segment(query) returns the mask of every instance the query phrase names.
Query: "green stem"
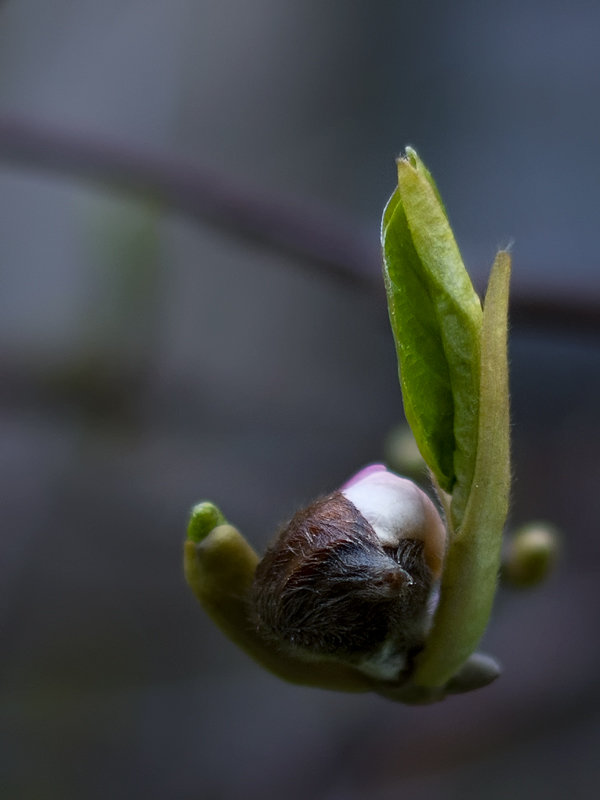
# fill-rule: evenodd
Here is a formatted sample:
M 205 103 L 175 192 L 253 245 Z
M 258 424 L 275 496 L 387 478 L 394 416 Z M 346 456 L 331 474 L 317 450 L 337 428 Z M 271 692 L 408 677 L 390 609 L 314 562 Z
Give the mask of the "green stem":
M 416 686 L 435 687 L 444 685 L 459 669 L 476 647 L 488 623 L 498 578 L 502 532 L 507 514 L 510 476 L 507 340 L 507 315 L 510 272 L 510 255 L 503 251 L 497 254 L 492 270 L 484 307 L 481 346 L 481 379 L 477 453 L 473 479 L 464 514 L 449 545 L 443 576 L 439 603 L 432 629 L 425 648 L 418 658 L 412 681 Z

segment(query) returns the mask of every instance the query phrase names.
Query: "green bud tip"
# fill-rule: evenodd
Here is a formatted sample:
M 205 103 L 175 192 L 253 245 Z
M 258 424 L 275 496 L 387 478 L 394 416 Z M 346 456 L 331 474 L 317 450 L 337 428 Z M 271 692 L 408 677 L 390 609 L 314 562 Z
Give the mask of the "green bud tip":
M 204 501 L 197 504 L 192 508 L 187 531 L 187 538 L 192 541 L 198 543 L 202 541 L 210 534 L 212 530 L 220 525 L 226 524 L 226 519 L 218 507 L 209 501 Z

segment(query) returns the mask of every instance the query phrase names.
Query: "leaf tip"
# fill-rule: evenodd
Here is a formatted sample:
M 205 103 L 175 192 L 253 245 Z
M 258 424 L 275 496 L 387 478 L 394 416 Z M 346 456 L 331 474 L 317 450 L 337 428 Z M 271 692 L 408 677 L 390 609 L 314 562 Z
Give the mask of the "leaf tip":
M 405 154 L 404 159 L 409 162 L 415 169 L 419 161 L 419 158 L 415 149 L 412 146 L 408 145 L 405 148 Z
M 405 148 L 404 153 L 399 156 L 396 160 L 397 167 L 399 171 L 406 168 L 417 170 L 420 160 L 415 149 L 408 144 Z

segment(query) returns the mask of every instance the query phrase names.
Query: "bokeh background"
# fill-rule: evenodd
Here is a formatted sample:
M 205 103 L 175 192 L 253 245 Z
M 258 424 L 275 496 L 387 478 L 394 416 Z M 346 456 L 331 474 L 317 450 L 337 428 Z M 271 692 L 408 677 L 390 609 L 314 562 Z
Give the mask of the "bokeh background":
M 600 325 L 599 191 L 600 174 L 600 4 L 582 1 L 443 2 L 136 0 L 8 0 L 0 5 L 0 446 L 2 537 L 0 565 L 0 796 L 37 799 L 171 798 L 218 800 L 282 797 L 327 799 L 592 797 L 600 775 L 600 646 L 598 642 Z M 194 502 L 211 497 L 260 550 L 297 506 L 338 485 L 364 463 L 381 458 L 389 430 L 403 419 L 394 352 L 378 277 L 378 226 L 382 207 L 394 184 L 394 158 L 408 142 L 416 146 L 438 179 L 468 268 L 481 288 L 497 247 L 513 242 L 515 303 L 549 297 L 558 303 L 556 316 L 515 315 L 511 337 L 515 485 L 511 523 L 550 518 L 564 533 L 564 553 L 553 579 L 533 593 L 501 592 L 484 646 L 504 664 L 505 674 L 492 688 L 426 708 L 409 708 L 372 696 L 347 696 L 285 685 L 260 670 L 211 626 L 184 583 L 180 561 L 187 511 Z M 330 209 L 366 253 L 363 281 L 344 281 L 303 259 L 183 214 L 150 192 L 129 194 L 15 157 L 15 119 L 42 142 L 48 129 L 206 168 L 249 190 L 297 200 L 306 209 Z M 560 325 L 562 302 L 576 312 Z

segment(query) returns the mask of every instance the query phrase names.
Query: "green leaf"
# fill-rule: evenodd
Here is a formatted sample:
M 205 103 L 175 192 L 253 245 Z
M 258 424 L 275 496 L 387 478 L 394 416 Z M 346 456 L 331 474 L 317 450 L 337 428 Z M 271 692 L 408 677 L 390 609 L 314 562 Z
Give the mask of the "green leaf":
M 427 644 L 418 658 L 412 680 L 417 686 L 430 687 L 442 686 L 453 677 L 476 647 L 488 624 L 498 579 L 502 535 L 508 508 L 510 480 L 508 367 L 507 360 L 507 312 L 511 263 L 509 253 L 501 251 L 494 262 L 485 301 L 481 339 L 480 406 L 478 429 L 478 443 L 473 480 L 460 528 L 451 539 L 445 562 L 439 603 Z
M 396 191 L 387 207 L 394 204 L 394 210 L 384 236 L 384 277 L 388 301 L 388 308 L 399 365 L 399 374 L 406 417 L 422 455 L 443 489 L 450 491 L 454 481 L 453 453 L 455 448 L 453 427 L 454 407 L 449 374 L 435 308 L 411 237 L 403 207 Z
M 422 454 L 442 489 L 453 494 L 453 520 L 460 522 L 471 486 L 477 443 L 479 396 L 479 350 L 482 312 L 480 303 L 464 266 L 436 186 L 430 174 L 413 150 L 408 147 L 406 158 L 398 160 L 398 187 L 387 204 L 382 220 L 382 241 L 384 257 L 384 274 L 390 319 L 396 347 L 406 416 Z

